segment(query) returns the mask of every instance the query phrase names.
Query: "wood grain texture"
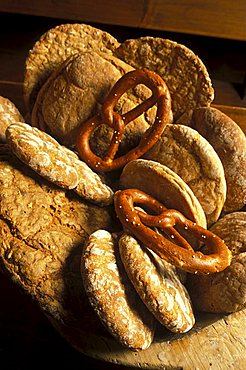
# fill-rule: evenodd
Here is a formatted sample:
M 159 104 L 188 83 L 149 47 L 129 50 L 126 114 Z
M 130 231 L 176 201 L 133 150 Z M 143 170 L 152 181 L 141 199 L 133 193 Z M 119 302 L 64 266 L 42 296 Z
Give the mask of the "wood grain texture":
M 148 349 L 139 352 L 135 352 L 125 349 L 117 343 L 112 338 L 81 332 L 70 332 L 70 329 L 57 327 L 55 322 L 52 323 L 70 342 L 76 348 L 92 358 L 110 363 L 132 368 L 163 370 L 191 370 L 195 369 L 204 370 L 213 370 L 238 369 L 242 370 L 246 368 L 246 309 L 233 314 L 223 317 L 213 314 L 207 314 L 200 317 L 198 322 L 192 331 L 182 336 L 171 335 L 163 329 L 158 335 L 157 339 Z M 79 342 L 81 347 L 77 348 Z
M 71 19 L 89 22 L 94 22 L 110 24 L 171 31 L 220 37 L 238 40 L 246 40 L 246 2 L 243 0 L 238 0 L 235 7 L 235 2 L 227 0 L 206 0 L 208 1 L 198 0 L 195 2 L 192 0 L 170 0 L 166 1 L 160 0 L 148 0 L 150 1 L 138 0 L 133 1 L 129 0 L 122 1 L 120 0 L 93 0 L 93 7 L 90 1 L 83 1 L 69 0 L 56 2 L 51 0 L 34 1 L 30 0 L 1 0 L 0 5 L 0 11 L 44 16 L 65 19 Z

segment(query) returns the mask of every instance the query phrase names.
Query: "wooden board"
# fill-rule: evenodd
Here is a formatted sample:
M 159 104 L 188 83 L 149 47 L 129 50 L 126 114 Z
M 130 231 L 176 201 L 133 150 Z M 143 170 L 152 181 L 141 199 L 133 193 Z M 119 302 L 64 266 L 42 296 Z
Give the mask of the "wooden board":
M 193 329 L 188 333 L 184 335 L 173 335 L 167 332 L 164 328 L 158 332 L 155 340 L 149 348 L 143 351 L 135 352 L 125 349 L 121 346 L 111 337 L 92 334 L 88 332 L 77 332 L 68 328 L 57 326 L 55 322 L 52 323 L 57 329 L 73 346 L 84 354 L 90 356 L 95 359 L 132 368 L 145 369 L 191 370 L 195 369 L 204 370 L 223 370 L 227 369 L 238 370 L 246 369 L 246 309 L 226 316 L 221 316 L 214 314 L 204 314 L 197 318 L 197 323 Z

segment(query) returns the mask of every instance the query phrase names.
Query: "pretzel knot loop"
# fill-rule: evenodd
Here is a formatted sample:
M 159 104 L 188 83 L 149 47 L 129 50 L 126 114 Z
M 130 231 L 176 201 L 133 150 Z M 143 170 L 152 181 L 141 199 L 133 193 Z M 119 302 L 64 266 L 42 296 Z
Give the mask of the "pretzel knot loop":
M 122 76 L 116 83 L 110 92 L 102 107 L 101 114 L 93 117 L 84 123 L 80 130 L 77 141 L 77 149 L 82 160 L 84 160 L 90 167 L 99 172 L 106 172 L 121 168 L 128 162 L 141 156 L 153 146 L 161 135 L 169 121 L 171 113 L 171 98 L 166 84 L 159 75 L 146 69 L 137 69 L 129 72 Z M 138 146 L 132 149 L 127 153 L 119 157 L 116 156 L 124 131 L 126 125 L 130 122 L 134 120 L 150 108 L 156 104 L 157 106 L 157 111 L 154 124 L 148 129 L 142 137 Z M 129 89 L 133 88 L 139 84 L 144 84 L 152 91 L 152 95 L 140 104 L 122 116 L 114 110 L 115 106 L 122 95 Z M 90 138 L 94 130 L 103 123 L 108 125 L 114 129 L 114 132 L 108 149 L 104 157 L 102 158 L 93 153 L 90 147 Z
M 231 253 L 222 239 L 208 230 L 187 219 L 183 214 L 176 210 L 170 210 L 154 198 L 139 190 L 135 189 L 128 189 L 126 190 L 120 190 L 115 193 L 114 200 L 116 213 L 126 232 L 133 234 L 138 240 L 168 262 L 188 272 L 195 273 L 213 273 L 221 271 L 230 265 L 231 261 Z M 195 251 L 185 238 L 180 234 L 178 230 L 187 232 L 193 235 L 206 246 L 206 255 L 200 251 Z M 147 210 L 155 214 L 149 214 L 134 206 L 137 205 L 148 207 Z

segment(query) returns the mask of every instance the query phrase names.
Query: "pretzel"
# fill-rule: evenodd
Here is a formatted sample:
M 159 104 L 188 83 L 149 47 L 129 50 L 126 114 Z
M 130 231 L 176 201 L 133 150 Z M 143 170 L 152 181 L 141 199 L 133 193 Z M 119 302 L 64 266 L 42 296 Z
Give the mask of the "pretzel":
M 169 123 L 171 112 L 171 100 L 168 88 L 162 78 L 155 73 L 145 69 L 137 69 L 129 72 L 122 76 L 116 83 L 110 92 L 102 107 L 101 114 L 96 115 L 83 124 L 78 134 L 77 143 L 77 149 L 80 156 L 90 167 L 99 172 L 107 172 L 121 168 L 127 163 L 132 160 L 140 157 L 154 145 L 164 130 L 165 126 Z M 115 158 L 120 143 L 124 132 L 125 126 L 130 122 L 134 120 L 150 108 L 157 103 L 157 111 L 154 124 L 148 129 L 142 137 L 138 146 L 134 148 L 127 153 L 119 157 Z M 144 84 L 152 91 L 152 95 L 140 104 L 125 114 L 121 115 L 114 110 L 117 103 L 120 98 L 128 89 L 133 88 L 139 84 Z M 114 129 L 114 132 L 108 149 L 104 157 L 102 158 L 93 153 L 90 147 L 90 138 L 94 130 L 103 123 L 105 123 Z
M 154 198 L 139 190 L 135 189 L 129 189 L 125 190 L 120 190 L 116 192 L 114 197 L 115 211 L 126 232 L 131 233 L 145 245 L 165 260 L 179 268 L 192 273 L 208 274 L 218 272 L 223 270 L 230 265 L 231 259 L 231 253 L 223 240 L 208 230 L 187 219 L 183 214 L 176 210 L 170 210 Z M 187 241 L 175 228 L 175 226 L 189 232 L 206 245 L 206 255 L 199 251 L 195 251 Z M 148 214 L 134 207 L 135 203 L 139 205 L 143 205 L 154 214 Z M 152 229 L 151 226 L 163 231 L 167 237 Z

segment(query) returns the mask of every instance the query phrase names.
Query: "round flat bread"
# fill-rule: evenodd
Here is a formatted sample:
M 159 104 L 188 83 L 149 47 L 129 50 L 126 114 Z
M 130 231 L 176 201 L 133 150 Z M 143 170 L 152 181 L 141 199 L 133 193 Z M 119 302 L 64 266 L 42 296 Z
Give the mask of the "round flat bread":
M 24 82 L 24 98 L 30 113 L 35 102 L 38 91 L 51 73 L 65 60 L 71 55 L 88 50 L 93 50 L 100 51 L 112 54 L 113 50 L 120 44 L 113 36 L 106 32 L 86 24 L 68 24 L 59 25 L 49 30 L 44 34 L 40 38 L 29 52 L 28 56 L 26 60 Z
M 122 61 L 110 55 L 94 52 L 90 52 L 85 52 L 67 59 L 49 78 L 41 89 L 37 97 L 32 113 L 32 125 L 40 128 L 49 133 L 63 144 L 74 146 L 78 134 L 78 130 L 81 125 L 95 114 L 100 113 L 102 105 L 113 86 L 124 74 L 134 69 Z M 143 114 L 137 118 L 126 126 L 120 147 L 123 152 L 127 151 L 138 143 L 142 135 L 150 126 L 149 115 Z M 149 97 L 150 93 L 149 89 L 140 84 L 134 89 L 128 90 L 119 100 L 115 108 L 119 114 L 124 114 Z M 98 127 L 91 139 L 91 146 L 93 151 L 99 155 L 103 155 L 107 149 L 113 133 L 113 129 L 108 125 L 102 121 L 102 125 Z
M 154 334 L 154 319 L 152 315 L 141 301 L 128 278 L 120 259 L 117 243 L 117 238 L 114 238 L 111 233 L 105 230 L 98 230 L 90 235 L 85 245 L 81 261 L 81 269 L 84 286 L 91 303 L 99 317 L 110 333 L 123 345 L 134 350 L 147 349 L 152 342 Z
M 227 186 L 227 194 L 223 210 L 226 213 L 237 211 L 243 208 L 246 203 L 246 139 L 245 135 L 239 126 L 232 119 L 216 108 L 208 107 L 208 108 L 194 109 L 189 125 L 199 132 L 213 147 L 219 156 L 224 168 L 225 175 Z
M 234 212 L 229 214 L 228 214 L 214 224 L 210 229 L 214 233 L 222 238 L 231 251 L 234 256 L 244 252 L 246 252 L 246 212 Z
M 236 212 L 226 215 L 222 218 L 210 228 L 211 231 L 223 239 L 228 247 L 232 252 L 233 258 L 230 266 L 223 271 L 215 274 L 197 276 L 193 274 L 188 274 L 187 283 L 188 289 L 191 295 L 194 307 L 199 310 L 209 312 L 224 312 L 229 313 L 234 312 L 246 307 L 246 212 Z
M 200 203 L 188 185 L 173 171 L 167 167 L 157 162 L 143 159 L 138 159 L 128 163 L 124 168 L 120 177 L 120 186 L 126 189 L 135 188 L 141 190 L 157 199 L 168 208 L 177 210 L 184 214 L 184 216 L 205 228 L 207 226 L 205 214 Z
M 110 187 L 103 183 L 99 175 L 92 171 L 84 162 L 80 161 L 77 155 L 72 151 L 61 145 L 54 139 L 46 133 L 25 123 L 16 123 L 9 126 L 6 131 L 6 136 L 7 142 L 16 156 L 41 176 L 57 185 L 67 189 L 72 189 L 85 199 L 101 205 L 106 205 L 111 203 L 113 198 L 113 192 Z
M 24 119 L 14 103 L 7 98 L 0 96 L 0 142 L 5 142 L 6 140 L 5 132 L 7 128 L 11 123 L 16 122 L 24 122 Z
M 171 95 L 174 120 L 178 119 L 185 111 L 196 107 L 209 106 L 214 98 L 214 92 L 208 72 L 204 64 L 198 56 L 187 47 L 171 40 L 155 37 L 146 36 L 135 39 L 129 39 L 122 43 L 114 52 L 117 57 L 136 68 L 146 68 L 152 70 L 161 76 L 167 84 Z
M 207 220 L 207 224 L 210 225 L 217 221 L 223 208 L 226 196 L 226 183 L 223 166 L 219 157 L 213 148 L 206 139 L 201 136 L 197 131 L 187 126 L 177 124 L 166 127 L 164 132 L 157 142 L 144 156 L 144 158 L 158 162 L 168 167 L 180 176 L 184 182 L 188 184 L 199 201 L 205 213 Z

